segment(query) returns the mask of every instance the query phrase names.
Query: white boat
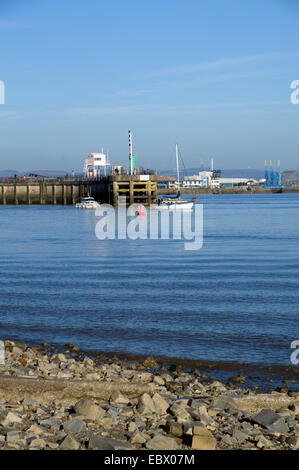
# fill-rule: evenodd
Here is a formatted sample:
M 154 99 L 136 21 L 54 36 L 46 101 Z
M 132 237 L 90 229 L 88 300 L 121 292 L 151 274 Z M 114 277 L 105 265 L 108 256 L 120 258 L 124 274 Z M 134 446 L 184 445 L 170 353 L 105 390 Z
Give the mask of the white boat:
M 158 209 L 161 210 L 167 209 L 170 210 L 182 210 L 180 209 L 188 210 L 192 210 L 195 202 L 191 201 L 184 200 L 177 198 L 179 199 L 163 199 L 160 203 L 160 205 L 158 202 Z
M 96 201 L 95 201 L 93 197 L 89 197 L 89 196 L 87 197 L 82 197 L 79 203 L 76 203 L 76 208 L 91 209 L 95 209 L 99 207 L 101 205 Z
M 176 196 L 169 197 L 161 199 L 158 199 L 158 209 L 161 210 L 165 209 L 172 210 L 192 210 L 194 203 L 193 198 L 192 201 L 188 200 L 181 199 L 180 194 L 180 182 L 179 165 L 178 148 L 178 144 L 176 144 L 176 158 L 177 174 L 178 192 Z

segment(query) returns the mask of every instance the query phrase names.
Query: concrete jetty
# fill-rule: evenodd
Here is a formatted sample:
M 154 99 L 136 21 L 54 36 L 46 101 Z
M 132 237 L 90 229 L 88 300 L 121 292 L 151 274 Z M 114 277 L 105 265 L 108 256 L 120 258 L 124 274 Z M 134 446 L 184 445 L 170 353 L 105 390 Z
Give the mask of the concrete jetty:
M 32 205 L 36 204 L 43 205 L 73 205 L 77 202 L 84 196 L 91 196 L 102 203 L 106 203 L 117 206 L 119 196 L 125 196 L 127 201 L 127 206 L 136 203 L 141 203 L 146 206 L 157 202 L 157 175 L 114 175 L 97 179 L 40 179 L 33 181 L 16 179 L 7 181 L 0 182 L 0 204 L 27 205 Z

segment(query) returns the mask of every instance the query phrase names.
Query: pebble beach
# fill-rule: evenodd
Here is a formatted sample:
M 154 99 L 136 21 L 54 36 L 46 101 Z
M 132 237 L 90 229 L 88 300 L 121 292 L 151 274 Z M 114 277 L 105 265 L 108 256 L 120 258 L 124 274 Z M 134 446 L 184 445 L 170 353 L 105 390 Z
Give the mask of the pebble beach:
M 16 343 L 6 340 L 5 345 L 5 364 L 0 366 L 0 450 L 7 450 L 182 450 L 299 450 L 299 393 L 284 388 L 266 393 L 243 385 L 240 376 L 233 377 L 226 383 L 214 380 L 196 369 L 187 371 L 179 365 L 165 366 L 152 357 L 135 360 L 121 359 L 117 356 L 107 357 L 101 354 L 91 357 L 81 352 L 75 344 L 67 344 L 63 351 L 58 352 L 45 343 L 38 347 Z

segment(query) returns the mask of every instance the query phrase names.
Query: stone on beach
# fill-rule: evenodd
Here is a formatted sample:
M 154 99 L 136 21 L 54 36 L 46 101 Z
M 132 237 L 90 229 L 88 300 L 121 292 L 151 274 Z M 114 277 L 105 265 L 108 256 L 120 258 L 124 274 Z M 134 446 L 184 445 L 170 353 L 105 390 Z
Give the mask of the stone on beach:
M 17 431 L 9 431 L 8 433 L 7 431 L 6 440 L 8 442 L 14 442 L 20 439 L 20 433 Z
M 99 406 L 86 399 L 81 399 L 75 404 L 74 409 L 77 415 L 81 415 L 87 418 L 88 420 L 95 421 L 104 417 L 105 415 L 105 411 Z
M 16 414 L 10 411 L 6 412 L 4 412 L 0 413 L 0 424 L 4 427 L 19 423 L 23 422 L 22 421 L 22 418 Z
M 182 402 L 175 402 L 170 408 L 170 413 L 177 418 L 177 421 L 181 423 L 183 422 L 190 421 L 190 414 L 187 409 L 187 403 L 184 403 L 184 401 Z
M 69 433 L 77 434 L 85 431 L 86 429 L 86 422 L 81 419 L 77 417 L 63 424 L 64 431 L 68 434 Z
M 175 440 L 176 439 L 166 436 L 165 436 L 159 433 L 158 432 L 155 436 L 146 442 L 146 448 L 149 450 L 176 450 L 180 448 Z
M 193 435 L 192 442 L 192 448 L 196 450 L 215 450 L 216 446 L 216 441 L 215 439 L 209 430 L 205 428 L 198 428 L 200 427 L 196 428 L 196 434 Z
M 35 412 L 39 407 L 39 403 L 34 399 L 27 397 L 25 397 L 22 402 L 22 405 L 25 410 Z
M 268 430 L 274 432 L 287 433 L 289 429 L 287 425 L 283 419 L 279 414 L 272 410 L 266 409 L 262 409 L 257 415 L 253 416 L 252 420 L 256 423 L 262 426 Z
M 75 440 L 71 435 L 67 435 L 63 440 L 60 445 L 60 449 L 65 450 L 78 450 L 80 447 L 80 443 Z
M 160 395 L 161 394 L 155 393 L 152 398 L 153 403 L 156 409 L 159 414 L 165 414 L 167 411 L 169 407 L 169 403 Z
M 157 410 L 153 401 L 149 394 L 145 393 L 139 398 L 139 399 L 137 408 L 140 414 L 148 414 L 157 413 Z
M 132 450 L 133 448 L 131 444 L 130 443 L 111 438 L 104 438 L 96 436 L 90 438 L 89 442 L 88 447 L 91 450 Z
M 135 430 L 133 434 L 130 439 L 130 442 L 133 444 L 144 444 L 146 441 L 146 439 L 144 435 L 139 430 Z
M 148 369 L 157 369 L 159 366 L 155 360 L 151 357 L 147 357 L 144 361 L 142 366 Z
M 32 439 L 30 443 L 29 444 L 29 448 L 32 449 L 44 449 L 46 447 L 46 443 L 44 439 L 38 437 L 33 439 Z
M 178 437 L 182 436 L 184 431 L 183 430 L 183 426 L 182 424 L 175 421 L 168 421 L 167 425 L 167 429 L 168 433 Z
M 112 393 L 110 399 L 110 403 L 115 404 L 122 404 L 126 405 L 129 403 L 129 399 L 125 396 L 119 391 L 116 391 Z

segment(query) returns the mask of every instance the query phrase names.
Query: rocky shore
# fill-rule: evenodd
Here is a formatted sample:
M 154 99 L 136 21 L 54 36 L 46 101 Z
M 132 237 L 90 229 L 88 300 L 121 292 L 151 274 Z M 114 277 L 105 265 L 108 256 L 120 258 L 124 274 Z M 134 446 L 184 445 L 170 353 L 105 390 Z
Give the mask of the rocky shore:
M 100 355 L 91 358 L 85 355 L 74 345 L 68 344 L 63 352 L 56 352 L 44 344 L 37 348 L 5 341 L 5 364 L 0 366 L 0 450 L 152 450 L 230 450 L 235 449 L 258 450 L 299 450 L 299 393 L 285 389 L 264 393 L 242 386 L 240 377 L 233 378 L 226 384 L 202 375 L 197 369 L 187 372 L 178 366 L 165 367 L 149 357 L 143 360 L 127 360 L 116 357 L 110 358 Z

